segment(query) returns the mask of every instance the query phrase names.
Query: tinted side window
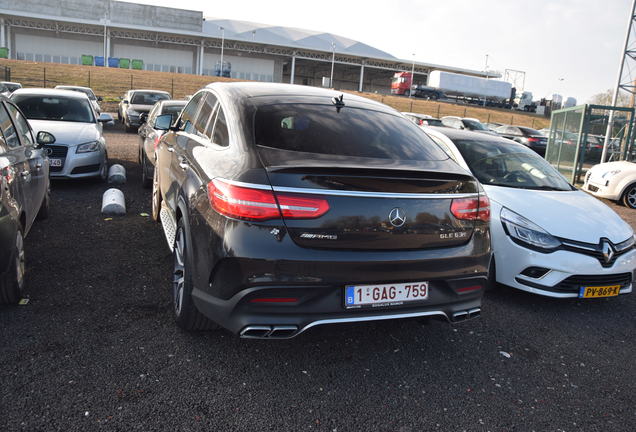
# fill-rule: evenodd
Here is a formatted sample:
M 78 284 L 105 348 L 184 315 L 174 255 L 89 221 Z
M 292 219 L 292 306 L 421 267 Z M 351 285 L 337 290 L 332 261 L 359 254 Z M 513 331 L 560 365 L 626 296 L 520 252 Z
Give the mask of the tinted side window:
M 202 101 L 200 109 L 195 122 L 195 129 L 198 136 L 205 138 L 210 138 L 209 130 L 212 128 L 209 126 L 214 120 L 214 110 L 216 103 L 216 97 L 210 93 L 206 93 Z
M 219 105 L 218 113 L 214 127 L 212 138 L 212 142 L 217 145 L 225 147 L 229 145 L 229 135 L 226 121 L 223 110 Z
M 202 98 L 203 93 L 199 93 L 194 96 L 186 106 L 183 111 L 180 120 L 180 129 L 187 133 L 194 133 L 195 129 L 194 124 L 195 117 L 197 113 L 199 104 Z
M 16 130 L 6 110 L 0 105 L 0 127 L 4 133 L 7 145 L 10 149 L 20 147 L 20 142 L 17 135 Z
M 34 145 L 35 141 L 30 128 L 27 121 L 22 114 L 13 104 L 7 103 L 6 105 L 10 112 L 13 116 L 15 120 L 15 125 L 20 136 L 22 140 L 23 145 Z

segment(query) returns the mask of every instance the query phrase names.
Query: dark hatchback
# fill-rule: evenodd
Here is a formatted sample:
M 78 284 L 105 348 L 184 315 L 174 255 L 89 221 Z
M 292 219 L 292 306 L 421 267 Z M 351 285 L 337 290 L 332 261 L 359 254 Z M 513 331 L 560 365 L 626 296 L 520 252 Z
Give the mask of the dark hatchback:
M 434 316 L 456 321 L 479 316 L 490 258 L 489 202 L 475 179 L 452 161 L 418 127 L 387 106 L 359 97 L 306 86 L 252 83 L 215 83 L 196 93 L 172 127 L 169 115 L 156 118 L 155 129 L 170 129 L 159 142 L 153 189 L 153 218 L 160 219 L 174 258 L 173 299 L 177 324 L 186 329 L 201 329 L 220 325 L 247 338 L 287 338 L 320 324 Z
M 516 126 L 508 126 L 504 125 L 495 129 L 498 134 L 503 137 L 525 145 L 540 155 L 545 156 L 546 149 L 548 141 L 548 138 L 540 132 L 531 128 Z
M 25 261 L 24 238 L 29 232 L 36 218 L 45 219 L 48 215 L 50 196 L 49 163 L 43 145 L 53 143 L 55 138 L 47 132 L 41 131 L 35 137 L 28 122 L 17 106 L 3 96 L 0 96 L 0 303 L 9 304 L 16 303 L 21 299 L 25 281 Z

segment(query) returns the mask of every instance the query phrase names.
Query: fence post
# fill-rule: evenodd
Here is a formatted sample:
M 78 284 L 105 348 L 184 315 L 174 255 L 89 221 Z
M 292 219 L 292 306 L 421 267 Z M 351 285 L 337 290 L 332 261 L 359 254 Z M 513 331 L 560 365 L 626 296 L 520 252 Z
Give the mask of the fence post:
M 88 71 L 88 86 L 90 89 L 91 85 L 91 74 L 89 69 Z
M 534 129 L 535 124 L 535 120 L 533 117 L 531 127 L 532 128 Z
M 131 72 L 130 79 L 130 90 L 134 89 L 133 88 L 133 75 Z
M 490 122 L 491 113 L 489 111 L 487 119 L 487 123 L 491 123 Z
M 514 115 L 511 115 L 511 118 L 510 125 L 514 125 Z
M 437 113 L 436 118 L 438 118 L 439 120 L 440 116 L 440 105 L 438 102 L 437 107 Z
M 44 66 L 43 71 L 43 87 L 46 88 L 46 81 L 47 83 L 46 76 L 46 69 Z
M 467 108 L 465 106 L 464 110 L 463 117 L 466 117 L 467 112 Z
M 171 82 L 171 97 L 174 98 L 175 98 L 174 93 L 174 77 L 172 77 Z

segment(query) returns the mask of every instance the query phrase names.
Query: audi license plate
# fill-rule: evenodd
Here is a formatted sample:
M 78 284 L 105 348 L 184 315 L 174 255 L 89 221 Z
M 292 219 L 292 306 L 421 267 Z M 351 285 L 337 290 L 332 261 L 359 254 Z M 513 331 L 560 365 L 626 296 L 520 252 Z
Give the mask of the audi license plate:
M 51 168 L 52 167 L 61 167 L 62 165 L 62 159 L 58 159 L 52 158 L 54 159 L 49 159 Z
M 429 291 L 429 282 L 424 282 L 398 283 L 375 285 L 349 285 L 345 287 L 345 306 L 347 309 L 360 308 L 368 308 L 392 306 L 398 306 L 410 302 L 418 302 L 428 299 Z
M 579 298 L 592 298 L 607 297 L 618 296 L 622 285 L 613 285 L 611 286 L 585 286 L 580 288 Z

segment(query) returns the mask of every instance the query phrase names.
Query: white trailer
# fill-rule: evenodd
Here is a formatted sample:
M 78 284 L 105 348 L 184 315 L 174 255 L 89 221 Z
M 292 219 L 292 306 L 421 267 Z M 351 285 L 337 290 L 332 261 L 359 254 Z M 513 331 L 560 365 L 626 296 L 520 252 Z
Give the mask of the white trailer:
M 511 97 L 512 85 L 508 82 L 471 76 L 436 70 L 429 73 L 428 82 L 428 86 L 438 89 L 448 96 L 483 99 L 499 102 L 503 102 Z

